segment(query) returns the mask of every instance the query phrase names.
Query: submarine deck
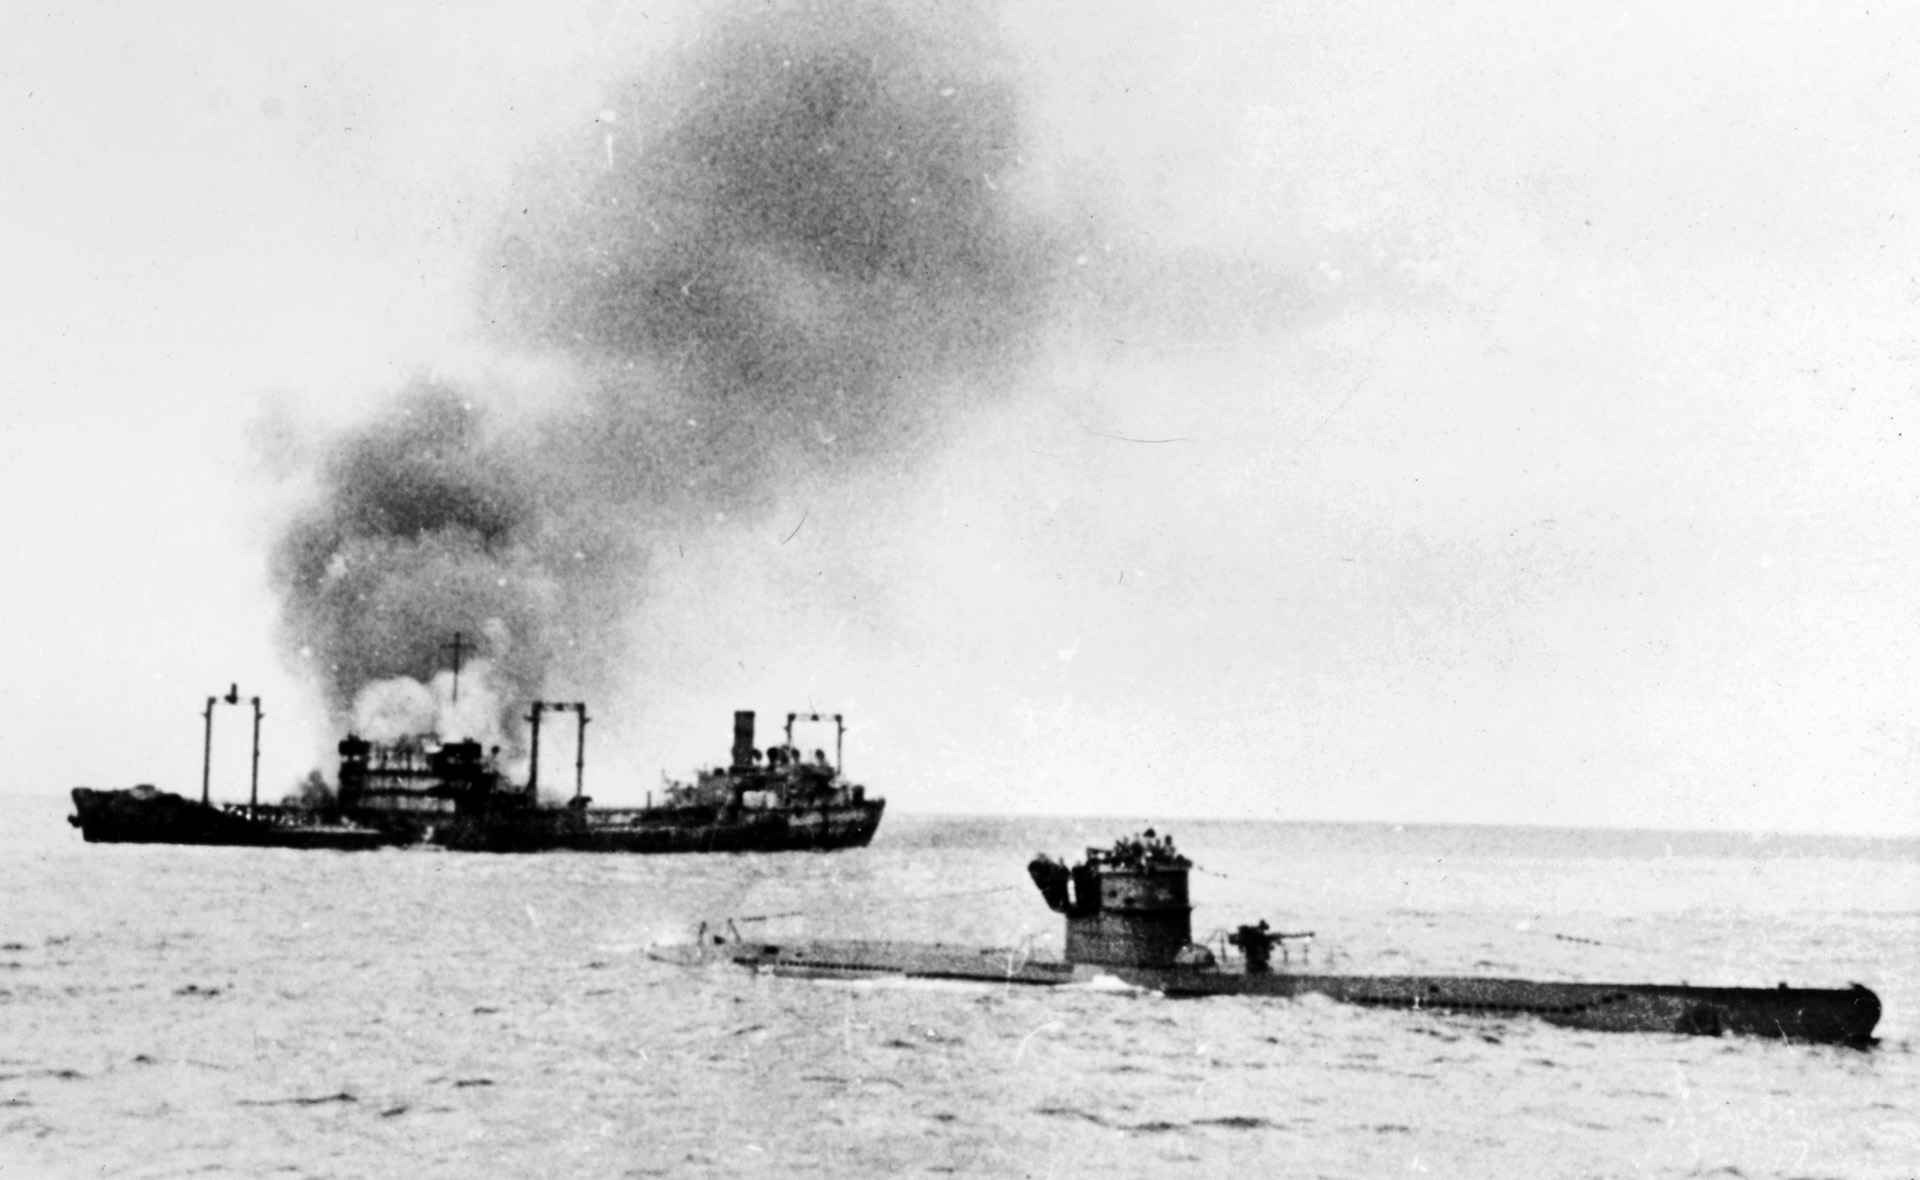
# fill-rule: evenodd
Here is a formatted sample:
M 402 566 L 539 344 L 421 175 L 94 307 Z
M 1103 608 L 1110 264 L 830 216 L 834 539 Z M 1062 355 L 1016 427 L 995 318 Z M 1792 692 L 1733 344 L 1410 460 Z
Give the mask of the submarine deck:
M 1104 978 L 1174 997 L 1239 995 L 1289 998 L 1312 993 L 1363 1006 L 1491 1015 L 1532 1015 L 1553 1024 L 1599 1031 L 1644 1031 L 1716 1035 L 1725 1032 L 1827 1043 L 1869 1045 L 1882 1008 L 1875 993 L 1857 984 L 1845 989 L 1707 987 L 1675 984 L 1561 982 L 1463 976 L 1334 976 L 1283 968 L 1252 975 L 1239 968 L 1144 967 L 1077 964 L 1036 956 L 1020 948 L 970 948 L 939 944 L 873 941 L 771 943 L 719 940 L 705 933 L 700 945 L 653 948 L 653 958 L 685 965 L 719 961 L 786 976 L 825 978 L 901 977 L 1047 986 L 1089 984 Z

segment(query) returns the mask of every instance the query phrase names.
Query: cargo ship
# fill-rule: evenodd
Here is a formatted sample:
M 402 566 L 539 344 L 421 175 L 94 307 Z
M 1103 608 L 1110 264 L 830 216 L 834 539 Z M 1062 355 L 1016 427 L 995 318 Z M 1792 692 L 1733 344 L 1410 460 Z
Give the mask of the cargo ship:
M 845 726 L 842 715 L 787 714 L 784 744 L 761 751 L 754 745 L 755 713 L 736 711 L 731 763 L 701 771 L 689 782 L 667 780 L 658 802 L 650 794 L 644 807 L 594 807 L 584 792 L 585 705 L 534 701 L 529 717 L 531 757 L 527 783 L 517 786 L 499 768 L 499 753 L 471 740 L 441 742 L 427 736 L 376 743 L 351 734 L 339 743 L 338 790 L 331 799 L 276 805 L 258 804 L 257 768 L 252 802 L 213 804 L 205 780 L 199 801 L 144 785 L 127 790 L 73 789 L 73 824 L 93 843 L 154 843 L 351 850 L 428 845 L 457 851 L 651 853 L 820 851 L 866 846 L 878 828 L 886 804 L 842 774 Z M 541 800 L 538 782 L 541 717 L 568 712 L 578 716 L 575 793 L 564 805 Z M 831 722 L 837 728 L 834 759 L 818 748 L 809 756 L 793 744 L 793 727 L 798 721 Z M 255 767 L 258 762 L 258 702 L 255 698 Z
M 742 938 L 734 928 L 700 929 L 693 943 L 652 948 L 651 957 L 685 966 L 719 961 L 778 975 L 835 978 L 905 977 L 1051 986 L 1111 981 L 1176 997 L 1245 996 L 1288 998 L 1312 994 L 1362 1006 L 1510 1017 L 1529 1016 L 1557 1025 L 1592 1031 L 1710 1035 L 1739 1034 L 1866 1047 L 1882 1012 L 1878 996 L 1858 983 L 1844 989 L 1708 987 L 1673 984 L 1560 982 L 1469 976 L 1360 976 L 1316 974 L 1294 963 L 1289 948 L 1312 934 L 1274 931 L 1265 921 L 1238 927 L 1209 946 L 1193 942 L 1188 887 L 1189 860 L 1151 830 L 1107 849 L 1089 848 L 1083 862 L 1071 867 L 1043 854 L 1029 864 L 1029 873 L 1049 908 L 1065 917 L 1064 956 L 1048 959 L 1013 949 L 898 942 L 760 942 Z

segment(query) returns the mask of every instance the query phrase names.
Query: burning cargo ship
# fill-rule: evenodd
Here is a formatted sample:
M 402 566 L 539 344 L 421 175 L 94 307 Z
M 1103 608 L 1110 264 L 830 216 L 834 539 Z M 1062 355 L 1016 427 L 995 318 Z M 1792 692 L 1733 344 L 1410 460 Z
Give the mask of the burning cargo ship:
M 470 740 L 440 743 L 418 737 L 380 744 L 351 734 L 339 743 L 338 795 L 315 806 L 265 805 L 250 803 L 213 805 L 204 779 L 200 802 L 145 786 L 124 790 L 74 789 L 75 815 L 69 819 L 88 842 L 352 849 L 424 845 L 463 851 L 653 853 L 820 851 L 865 846 L 873 839 L 886 804 L 842 775 L 845 724 L 841 714 L 787 714 L 784 745 L 756 750 L 754 712 L 736 711 L 731 764 L 698 772 L 692 782 L 667 781 L 662 799 L 632 808 L 593 807 L 584 792 L 585 705 L 535 701 L 529 716 L 531 763 L 525 785 L 514 785 L 498 766 L 498 753 Z M 539 737 L 543 714 L 570 712 L 578 717 L 575 794 L 563 805 L 539 799 Z M 809 758 L 793 744 L 793 727 L 798 721 L 831 722 L 837 728 L 834 760 L 818 749 Z M 258 707 L 256 699 L 255 764 L 257 769 Z

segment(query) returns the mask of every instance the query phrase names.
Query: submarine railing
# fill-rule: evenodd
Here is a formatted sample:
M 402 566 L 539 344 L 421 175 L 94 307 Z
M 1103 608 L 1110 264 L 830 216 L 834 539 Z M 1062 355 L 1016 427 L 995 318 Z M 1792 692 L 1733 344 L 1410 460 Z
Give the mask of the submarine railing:
M 978 897 L 1024 891 L 1021 886 L 1006 885 L 982 889 L 956 890 L 878 898 L 868 903 L 867 908 L 885 908 L 950 901 L 955 898 Z M 782 919 L 805 917 L 844 912 L 844 905 L 820 905 L 806 908 L 763 913 L 724 915 L 700 921 L 699 931 L 717 930 L 723 925 L 731 927 L 736 923 L 756 923 Z

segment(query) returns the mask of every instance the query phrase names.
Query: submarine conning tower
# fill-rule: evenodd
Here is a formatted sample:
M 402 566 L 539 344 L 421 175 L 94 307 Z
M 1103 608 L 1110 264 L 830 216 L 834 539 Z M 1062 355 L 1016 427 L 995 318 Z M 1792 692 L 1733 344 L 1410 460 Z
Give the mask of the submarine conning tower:
M 1071 868 L 1043 854 L 1029 864 L 1029 872 L 1051 909 L 1064 914 L 1067 922 L 1065 956 L 1068 962 L 1111 966 L 1170 967 L 1191 941 L 1191 906 L 1188 899 L 1188 873 L 1192 863 L 1175 851 L 1171 837 L 1160 837 L 1150 828 L 1139 837 L 1121 839 L 1110 849 L 1089 848 L 1084 862 Z

